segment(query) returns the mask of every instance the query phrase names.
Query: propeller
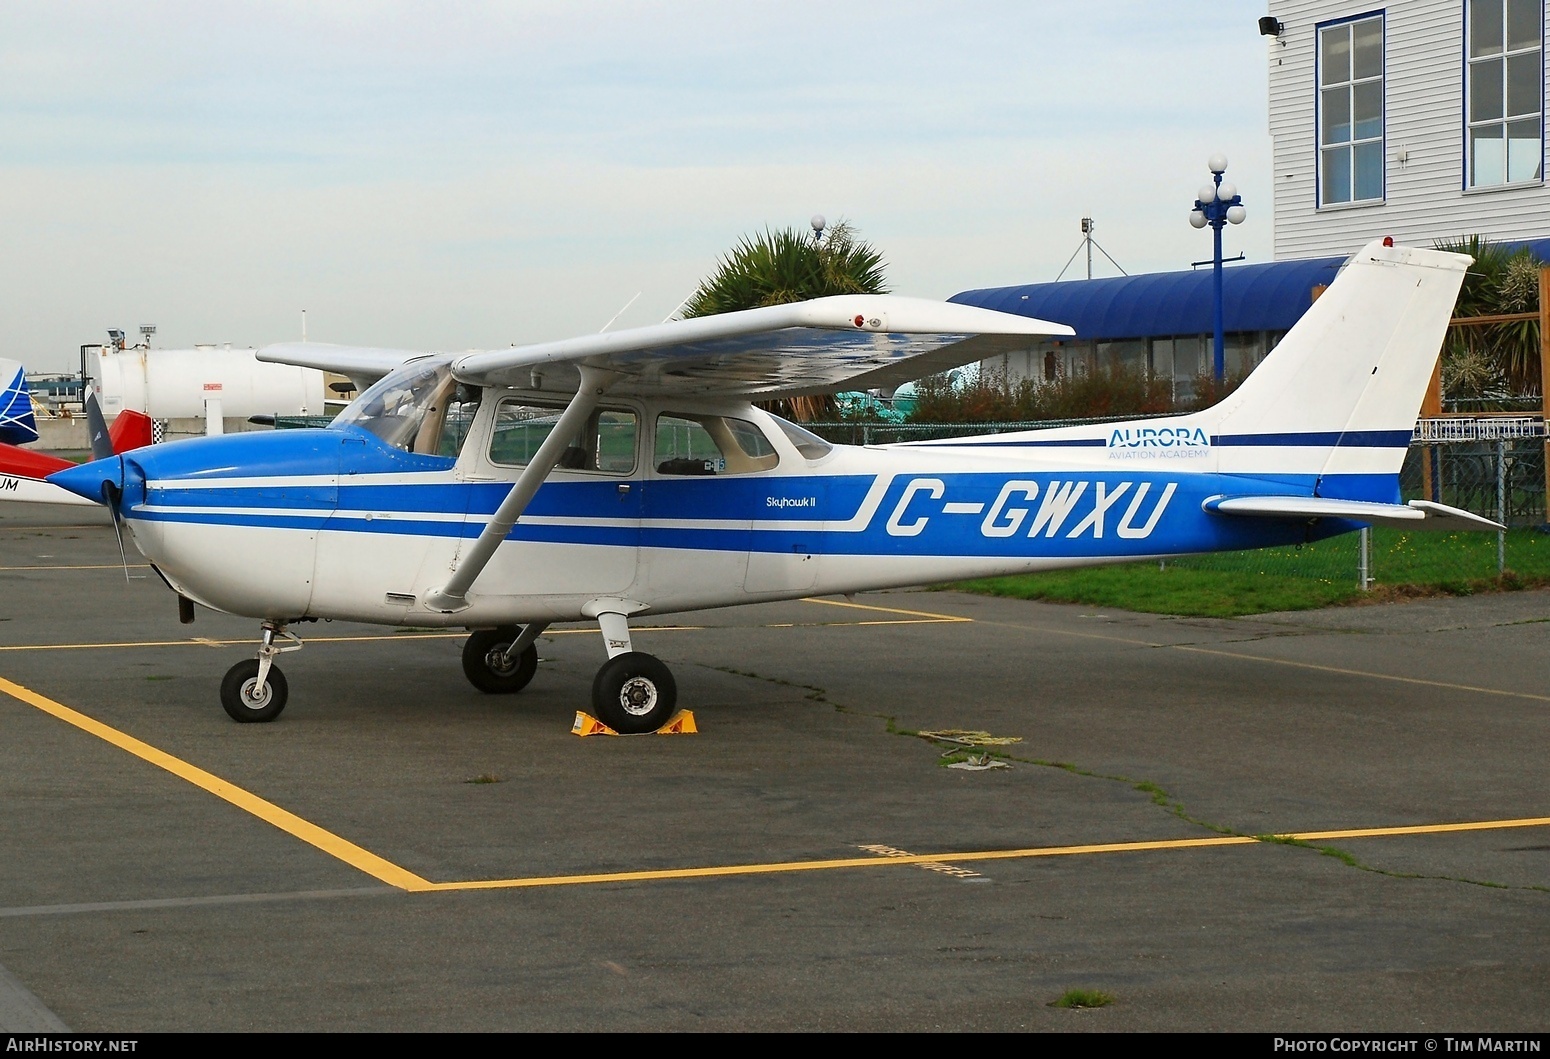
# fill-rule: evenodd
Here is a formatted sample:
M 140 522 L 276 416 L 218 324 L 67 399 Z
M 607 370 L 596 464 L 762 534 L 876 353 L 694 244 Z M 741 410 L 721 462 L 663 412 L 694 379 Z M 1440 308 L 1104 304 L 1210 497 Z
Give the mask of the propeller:
M 122 481 L 122 458 L 114 454 L 112 441 L 103 415 L 94 393 L 89 393 L 84 404 L 92 452 L 93 461 L 120 459 L 120 481 Z M 103 499 L 110 511 L 126 583 L 134 579 L 143 579 L 143 575 L 130 575 L 121 523 L 122 486 L 109 479 L 104 479 L 101 487 Z

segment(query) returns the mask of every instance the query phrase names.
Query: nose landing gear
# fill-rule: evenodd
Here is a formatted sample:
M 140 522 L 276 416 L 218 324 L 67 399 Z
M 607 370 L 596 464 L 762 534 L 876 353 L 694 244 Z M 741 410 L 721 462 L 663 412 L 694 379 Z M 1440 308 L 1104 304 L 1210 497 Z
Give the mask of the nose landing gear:
M 547 623 L 533 623 L 521 628 L 511 626 L 473 632 L 465 643 L 462 654 L 462 663 L 465 675 L 476 688 L 489 694 L 508 694 L 520 691 L 530 682 L 536 671 L 538 660 L 535 642 L 539 634 L 547 627 Z
M 284 710 L 288 697 L 288 684 L 282 672 L 272 663 L 278 654 L 302 649 L 303 643 L 280 622 L 265 621 L 262 626 L 262 638 L 257 657 L 237 663 L 226 673 L 221 686 L 221 705 L 232 719 L 241 723 L 267 722 L 275 719 Z M 277 637 L 287 641 L 278 646 L 275 642 Z

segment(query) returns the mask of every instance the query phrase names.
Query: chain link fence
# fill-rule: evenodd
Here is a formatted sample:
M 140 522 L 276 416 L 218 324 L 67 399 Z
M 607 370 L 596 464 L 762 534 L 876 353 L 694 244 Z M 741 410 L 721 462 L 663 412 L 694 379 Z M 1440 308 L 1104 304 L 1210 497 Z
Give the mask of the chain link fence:
M 1466 532 L 1443 534 L 1380 527 L 1302 546 L 1192 556 L 1169 561 L 1186 568 L 1312 578 L 1334 584 L 1353 584 L 1365 588 L 1377 584 L 1460 582 L 1493 578 L 1508 570 L 1543 570 L 1550 543 L 1546 534 L 1545 445 L 1543 420 L 1527 417 L 1421 420 L 1399 474 L 1402 500 L 1428 499 L 1500 521 L 1509 527 L 1506 533 Z
M 1333 584 L 1367 585 L 1453 578 L 1462 581 L 1491 578 L 1513 567 L 1517 555 L 1520 567 L 1540 568 L 1550 550 L 1550 538 L 1538 530 L 1546 524 L 1544 421 L 1535 414 L 1427 419 L 1418 423 L 1400 475 L 1402 499 L 1427 499 L 1505 522 L 1509 533 L 1427 534 L 1424 548 L 1416 533 L 1381 528 L 1300 546 L 1214 553 L 1167 560 L 1169 565 L 1247 574 L 1309 578 Z M 831 441 L 845 444 L 876 445 L 1119 421 L 1104 418 L 1055 421 L 935 424 L 925 423 L 818 423 L 805 426 Z

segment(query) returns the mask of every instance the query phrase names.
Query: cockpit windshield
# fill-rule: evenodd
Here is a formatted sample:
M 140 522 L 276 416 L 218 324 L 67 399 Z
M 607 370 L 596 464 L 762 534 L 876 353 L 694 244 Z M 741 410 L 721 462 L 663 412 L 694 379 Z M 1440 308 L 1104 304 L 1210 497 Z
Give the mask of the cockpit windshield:
M 479 390 L 460 386 L 452 376 L 450 358 L 429 358 L 413 362 L 385 377 L 365 391 L 333 420 L 332 427 L 354 426 L 370 432 L 389 445 L 409 452 L 433 455 L 455 455 L 479 399 Z M 444 437 L 449 431 L 456 436 L 450 452 L 446 451 L 450 438 Z

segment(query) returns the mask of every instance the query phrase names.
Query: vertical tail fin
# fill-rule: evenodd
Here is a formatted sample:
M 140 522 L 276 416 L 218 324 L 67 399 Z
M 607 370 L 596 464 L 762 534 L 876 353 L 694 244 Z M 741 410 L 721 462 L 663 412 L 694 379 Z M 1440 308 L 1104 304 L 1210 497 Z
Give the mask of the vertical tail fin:
M 1220 470 L 1254 474 L 1272 472 L 1321 475 L 1321 495 L 1342 495 L 1339 476 L 1398 475 L 1470 257 L 1424 249 L 1395 247 L 1373 242 L 1354 255 L 1339 276 L 1236 392 L 1207 413 L 1218 450 Z
M 113 453 L 120 454 L 139 448 L 151 445 L 154 440 L 153 421 L 146 414 L 130 409 L 120 411 L 108 430 Z
M 20 445 L 38 440 L 39 434 L 36 425 L 33 407 L 26 384 L 23 366 L 15 361 L 0 359 L 0 443 Z

